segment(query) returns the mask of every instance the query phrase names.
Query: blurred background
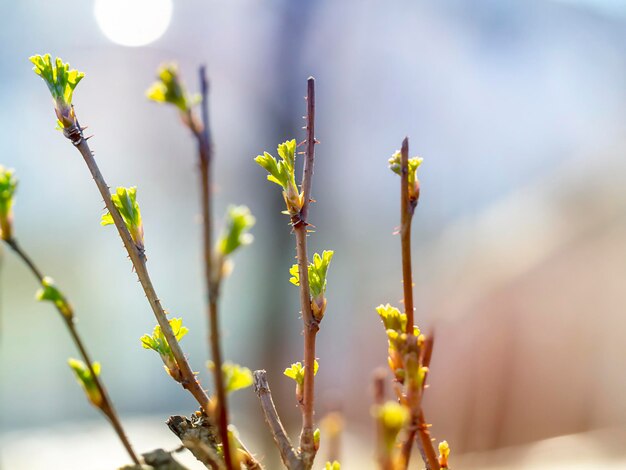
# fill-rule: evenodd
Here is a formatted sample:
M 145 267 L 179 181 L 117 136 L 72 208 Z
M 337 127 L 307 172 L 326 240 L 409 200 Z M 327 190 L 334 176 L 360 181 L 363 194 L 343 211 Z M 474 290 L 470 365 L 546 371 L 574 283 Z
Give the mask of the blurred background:
M 330 1 L 68 0 L 61 2 L 3 0 L 0 4 L 0 102 L 0 164 L 15 168 L 21 181 L 14 211 L 16 231 L 22 245 L 69 296 L 92 355 L 102 362 L 102 375 L 137 451 L 179 445 L 162 423 L 170 414 L 191 414 L 195 402 L 165 375 L 157 355 L 140 347 L 139 337 L 156 324 L 114 228 L 99 226 L 103 204 L 80 156 L 57 130 L 48 90 L 32 72 L 28 56 L 49 51 L 87 74 L 73 97 L 78 116 L 95 136 L 90 142 L 109 185 L 138 185 L 151 275 L 165 307 L 191 328 L 182 345 L 205 385 L 210 386 L 203 289 L 195 144 L 172 108 L 148 102 L 144 95 L 162 62 L 176 61 L 191 91 L 198 90 L 197 66 L 206 63 L 211 80 L 210 111 L 216 154 L 215 210 L 220 217 L 228 203 L 247 204 L 256 216 L 255 242 L 236 255 L 234 272 L 224 286 L 221 308 L 226 358 L 254 369 L 267 368 L 278 409 L 292 436 L 297 437 L 300 419 L 291 382 L 281 371 L 302 356 L 298 293 L 288 281 L 295 250 L 277 186 L 268 183 L 253 157 L 289 138 L 301 140 L 307 76 L 317 77 L 317 158 L 310 217 L 317 230 L 309 240 L 310 251 L 336 250 L 329 274 L 328 309 L 318 339 L 318 420 L 329 410 L 342 409 L 348 422 L 342 461 L 347 469 L 374 468 L 370 386 L 373 369 L 386 364 L 386 340 L 374 306 L 401 301 L 400 244 L 393 232 L 399 221 L 399 178 L 387 169 L 387 159 L 409 135 L 411 155 L 422 155 L 422 194 L 414 222 L 414 267 L 417 323 L 437 336 L 424 407 L 434 438 L 451 442 L 454 468 L 574 468 L 626 467 L 625 283 L 626 279 L 626 164 L 624 160 L 626 116 L 626 3 L 619 0 Z M 112 431 L 88 404 L 65 362 L 75 351 L 53 307 L 35 301 L 36 282 L 11 252 L 4 250 L 2 256 L 0 328 L 0 466 L 4 469 L 111 469 L 128 459 Z M 232 396 L 233 422 L 270 470 L 279 464 L 253 391 L 247 389 Z

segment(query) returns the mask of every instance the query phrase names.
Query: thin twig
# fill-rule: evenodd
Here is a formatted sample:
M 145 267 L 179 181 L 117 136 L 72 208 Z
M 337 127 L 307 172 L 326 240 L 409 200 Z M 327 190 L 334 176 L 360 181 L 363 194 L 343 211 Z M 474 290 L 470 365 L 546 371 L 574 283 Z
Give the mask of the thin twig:
M 316 341 L 316 335 L 319 329 L 319 324 L 312 314 L 308 274 L 307 240 L 308 209 L 311 198 L 311 190 L 315 153 L 315 79 L 311 76 L 307 82 L 307 106 L 306 129 L 307 133 L 305 158 L 302 183 L 303 205 L 300 212 L 294 219 L 293 227 L 296 238 L 297 261 L 299 269 L 301 307 L 304 326 L 304 384 L 303 397 L 301 405 L 302 417 L 302 429 L 300 437 L 301 458 L 306 469 L 311 468 L 316 454 L 313 435 L 314 431 L 314 369 Z
M 382 423 L 380 419 L 376 419 L 376 444 L 377 442 L 376 453 L 377 459 L 382 470 L 388 470 L 390 467 L 389 457 L 384 447 L 384 432 Z M 386 373 L 384 369 L 380 368 L 375 371 L 373 378 L 373 392 L 374 404 L 376 407 L 380 407 L 384 404 L 385 396 L 385 391 Z
M 146 266 L 146 257 L 136 246 L 119 212 L 112 201 L 108 186 L 102 175 L 86 140 L 81 133 L 71 129 L 65 132 L 82 156 L 96 184 L 107 209 L 111 216 L 133 265 L 138 278 L 159 325 L 172 352 L 182 376 L 181 385 L 191 393 L 205 411 L 209 403 L 209 397 L 198 381 L 185 356 L 177 340 L 154 288 Z
M 209 124 L 208 99 L 209 84 L 207 79 L 205 66 L 200 66 L 199 71 L 199 76 L 202 100 L 201 104 L 202 124 L 202 130 L 192 129 L 198 141 L 198 151 L 201 182 L 201 201 L 203 225 L 203 253 L 205 264 L 205 277 L 208 300 L 207 312 L 209 329 L 208 339 L 214 366 L 214 377 L 217 399 L 217 419 L 223 446 L 226 470 L 233 470 L 233 466 L 228 435 L 228 408 L 222 369 L 223 363 L 220 340 L 218 305 L 221 278 L 221 274 L 214 262 L 212 251 L 212 206 L 211 189 L 213 149 Z
M 274 404 L 271 393 L 265 370 L 254 371 L 254 381 L 255 391 L 259 398 L 264 415 L 280 454 L 282 460 L 284 464 L 288 469 L 293 470 L 299 468 L 301 463 L 283 426 Z
M 141 465 L 125 433 L 116 411 L 100 378 L 95 372 L 93 368 L 93 363 L 75 326 L 73 319 L 73 313 L 68 302 L 68 308 L 70 308 L 69 316 L 55 303 L 55 307 L 63 319 L 77 348 L 91 375 L 102 398 L 101 410 L 108 419 L 133 462 L 137 465 Z M 26 265 L 41 285 L 44 280 L 44 276 L 41 271 L 30 257 L 21 247 L 15 238 L 6 241 L 6 243 Z
M 402 141 L 401 154 L 401 225 L 400 229 L 401 241 L 402 264 L 404 299 L 405 312 L 407 316 L 406 331 L 406 335 L 413 335 L 414 322 L 413 288 L 411 258 L 411 224 L 415 206 L 409 199 L 408 172 L 408 136 Z

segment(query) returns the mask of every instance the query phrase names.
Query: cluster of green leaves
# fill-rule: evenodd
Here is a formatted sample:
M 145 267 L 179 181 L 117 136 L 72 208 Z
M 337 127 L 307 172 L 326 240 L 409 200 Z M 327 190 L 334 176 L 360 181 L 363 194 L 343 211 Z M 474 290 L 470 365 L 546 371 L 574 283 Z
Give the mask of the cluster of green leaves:
M 397 380 L 402 384 L 408 376 L 411 380 L 416 379 L 420 384 L 425 375 L 427 368 L 421 368 L 418 363 L 416 369 L 415 356 L 413 352 L 406 333 L 407 315 L 389 304 L 385 305 L 379 305 L 376 309 L 384 325 L 388 341 L 388 360 L 389 366 Z M 418 326 L 413 326 L 413 336 L 418 337 L 418 342 L 422 342 L 424 338 L 422 337 Z
M 153 331 L 152 335 L 146 334 L 140 338 L 143 348 L 147 349 L 151 349 L 157 352 L 160 356 L 169 375 L 175 380 L 180 382 L 182 378 L 177 363 L 169 345 L 161 329 L 160 325 L 156 325 Z M 179 341 L 188 333 L 188 329 L 182 325 L 182 318 L 171 318 L 169 323 L 177 341 Z
M 224 362 L 222 365 L 222 371 L 224 379 L 224 388 L 226 393 L 229 393 L 250 387 L 253 383 L 253 376 L 250 369 L 231 362 Z M 215 366 L 213 362 L 209 360 L 208 365 L 209 370 L 214 370 Z
M 97 408 L 101 408 L 103 401 L 103 397 L 90 370 L 84 362 L 74 358 L 70 358 L 67 362 L 74 373 L 78 382 L 83 389 L 89 401 Z M 97 361 L 91 365 L 96 376 L 99 376 L 100 372 L 100 365 Z
M 305 373 L 305 366 L 300 362 L 295 362 L 288 368 L 284 369 L 284 375 L 292 379 L 296 382 L 296 397 L 298 401 L 302 401 L 303 397 L 303 389 Z M 319 368 L 319 364 L 316 359 L 314 362 L 314 375 L 316 375 Z
M 247 206 L 231 206 L 227 208 L 223 232 L 217 243 L 218 252 L 223 256 L 227 256 L 231 254 L 240 247 L 252 243 L 254 238 L 252 234 L 248 233 L 251 228 L 255 223 L 255 219 Z
M 310 293 L 312 300 L 311 304 L 314 317 L 319 321 L 322 319 L 326 308 L 326 301 L 325 294 L 327 282 L 327 274 L 328 268 L 334 254 L 334 252 L 329 250 L 325 250 L 320 257 L 319 253 L 314 253 L 313 260 L 308 266 L 308 276 Z M 290 281 L 293 285 L 300 286 L 299 266 L 295 263 L 291 268 L 289 272 L 291 276 Z
M 113 203 L 122 217 L 125 224 L 135 244 L 139 250 L 143 251 L 144 247 L 144 233 L 140 209 L 136 199 L 137 187 L 132 187 L 128 188 L 122 187 L 118 187 L 115 193 L 110 196 Z M 107 211 L 101 218 L 101 225 L 105 226 L 114 224 L 113 218 L 110 212 Z
M 286 205 L 288 214 L 293 216 L 299 213 L 303 205 L 303 194 L 298 191 L 295 179 L 295 157 L 297 144 L 295 139 L 293 139 L 278 145 L 277 151 L 281 159 L 280 161 L 267 152 L 255 158 L 255 162 L 268 171 L 269 175 L 267 177 L 268 180 L 277 184 L 283 188 L 283 195 Z
M 73 317 L 73 310 L 68 301 L 61 291 L 56 286 L 52 278 L 45 276 L 41 283 L 41 288 L 37 291 L 36 296 L 37 300 L 42 301 L 49 301 L 53 303 L 66 319 L 71 320 Z
M 423 159 L 419 157 L 413 157 L 408 159 L 408 174 L 409 198 L 413 200 L 417 200 L 419 193 L 419 181 L 417 177 L 417 170 L 423 162 Z M 396 151 L 388 161 L 390 169 L 395 173 L 399 175 L 402 175 L 401 155 L 401 151 Z
M 58 56 L 53 63 L 50 54 L 42 55 L 33 55 L 29 60 L 34 64 L 33 71 L 45 81 L 55 102 L 55 109 L 58 120 L 58 124 L 60 128 L 66 128 L 76 124 L 75 118 L 72 108 L 72 99 L 75 88 L 85 75 L 84 73 L 70 68 L 69 63 L 64 63 Z
M 156 102 L 163 103 L 168 103 L 174 105 L 183 113 L 189 113 L 193 107 L 201 101 L 201 95 L 191 95 L 186 91 L 185 87 L 180 78 L 177 65 L 173 63 L 161 65 L 158 71 L 157 81 L 146 91 L 147 98 Z
M 18 181 L 14 173 L 14 170 L 5 168 L 4 166 L 0 165 L 0 235 L 3 240 L 11 240 L 13 234 L 12 231 L 12 208 L 14 201 L 14 195 L 17 189 Z

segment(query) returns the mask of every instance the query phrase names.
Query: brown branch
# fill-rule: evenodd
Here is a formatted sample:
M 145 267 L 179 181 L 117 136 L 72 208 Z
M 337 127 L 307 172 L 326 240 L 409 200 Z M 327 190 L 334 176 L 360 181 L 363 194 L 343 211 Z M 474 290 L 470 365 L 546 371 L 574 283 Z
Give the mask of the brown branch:
M 301 463 L 283 426 L 273 401 L 265 370 L 254 371 L 254 381 L 255 391 L 260 401 L 264 415 L 280 454 L 281 459 L 286 467 L 291 470 L 300 468 Z
M 405 311 L 407 316 L 406 329 L 407 335 L 413 335 L 414 321 L 413 288 L 411 258 L 411 224 L 415 206 L 409 198 L 408 173 L 408 136 L 402 141 L 401 154 L 401 225 L 400 229 L 401 241 L 402 265 L 404 299 Z
M 192 128 L 198 142 L 198 152 L 201 182 L 201 202 L 203 225 L 203 254 L 205 263 L 205 278 L 208 301 L 207 311 L 209 330 L 208 340 L 214 365 L 214 377 L 217 399 L 217 419 L 224 451 L 223 453 L 226 466 L 226 470 L 234 470 L 228 435 L 228 408 L 222 369 L 223 361 L 220 340 L 218 303 L 221 278 L 220 267 L 216 265 L 212 252 L 212 206 L 211 189 L 213 150 L 209 124 L 208 101 L 209 84 L 207 79 L 205 66 L 200 66 L 199 71 L 199 76 L 202 100 L 201 112 L 202 116 L 202 129 Z
M 221 459 L 218 454 L 217 449 L 218 444 L 217 437 L 217 431 L 209 419 L 205 416 L 194 414 L 190 419 L 184 416 L 171 416 L 166 422 L 168 427 L 181 441 L 186 448 L 201 462 L 208 468 L 216 470 L 224 470 L 224 466 Z
M 316 341 L 316 335 L 319 329 L 319 324 L 312 313 L 308 272 L 307 242 L 308 210 L 311 197 L 311 191 L 315 152 L 315 80 L 311 76 L 307 82 L 307 132 L 305 158 L 302 183 L 303 205 L 299 214 L 293 218 L 293 227 L 296 238 L 297 263 L 299 268 L 300 297 L 304 329 L 304 383 L 303 398 L 301 403 L 302 419 L 302 429 L 300 437 L 300 444 L 301 458 L 306 469 L 311 468 L 316 453 L 314 442 L 314 369 Z
M 126 450 L 134 464 L 140 465 L 139 460 L 134 451 L 127 437 L 111 400 L 101 379 L 95 372 L 93 368 L 93 363 L 75 326 L 72 310 L 68 302 L 69 313 L 64 311 L 54 302 L 55 307 L 63 319 L 75 345 L 87 367 L 102 398 L 102 403 L 99 408 L 108 419 Z M 42 272 L 28 255 L 21 247 L 15 238 L 11 238 L 5 242 L 26 265 L 41 285 L 44 280 L 44 276 Z
M 116 227 L 132 263 L 139 280 L 157 321 L 172 352 L 182 376 L 181 385 L 191 393 L 202 408 L 206 410 L 209 402 L 209 397 L 198 381 L 185 356 L 177 340 L 154 288 L 146 266 L 146 259 L 144 253 L 137 248 L 119 212 L 112 201 L 108 186 L 101 173 L 87 142 L 79 128 L 75 125 L 75 128 L 66 129 L 64 133 L 72 142 L 81 154 L 93 178 Z

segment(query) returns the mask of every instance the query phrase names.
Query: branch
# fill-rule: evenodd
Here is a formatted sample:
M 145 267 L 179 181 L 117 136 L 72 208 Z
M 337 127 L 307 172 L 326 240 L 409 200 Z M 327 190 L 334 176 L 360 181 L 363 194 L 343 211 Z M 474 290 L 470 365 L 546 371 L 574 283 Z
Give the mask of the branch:
M 93 379 L 102 398 L 102 403 L 100 409 L 108 419 L 126 450 L 135 465 L 140 465 L 139 460 L 134 451 L 125 433 L 116 411 L 100 378 L 95 372 L 93 368 L 93 363 L 75 326 L 73 319 L 73 312 L 68 302 L 69 313 L 64 311 L 54 302 L 55 307 L 63 319 L 77 348 Z M 33 274 L 41 286 L 45 278 L 42 272 L 24 250 L 20 246 L 15 238 L 4 241 L 25 264 Z
M 402 266 L 404 298 L 405 311 L 407 316 L 406 331 L 406 335 L 413 335 L 414 321 L 413 288 L 411 258 L 411 224 L 415 206 L 409 199 L 408 172 L 408 136 L 402 141 L 401 154 L 401 226 L 400 230 L 401 240 Z
M 300 469 L 301 463 L 281 422 L 274 404 L 271 393 L 265 370 L 258 370 L 254 372 L 254 381 L 255 391 L 260 401 L 266 421 L 269 427 L 280 454 L 282 460 L 285 466 L 289 469 Z
M 171 416 L 166 422 L 167 426 L 181 441 L 186 448 L 201 462 L 208 468 L 216 470 L 223 470 L 222 460 L 218 454 L 217 449 L 218 443 L 216 430 L 207 417 L 193 414 L 190 419 L 184 416 Z
M 101 173 L 87 142 L 77 124 L 76 125 L 64 131 L 65 136 L 70 139 L 81 154 L 88 167 L 121 238 L 158 323 L 171 349 L 182 376 L 181 385 L 191 393 L 202 408 L 206 410 L 209 403 L 209 397 L 199 383 L 186 358 L 175 336 L 154 288 L 146 266 L 146 259 L 144 253 L 137 248 L 119 212 L 112 201 L 108 186 Z
M 302 428 L 300 439 L 301 458 L 306 468 L 311 468 L 316 453 L 314 442 L 314 369 L 316 341 L 316 334 L 319 329 L 319 324 L 312 313 L 308 273 L 307 238 L 307 220 L 309 204 L 311 199 L 311 190 L 315 153 L 315 80 L 311 76 L 307 82 L 307 132 L 305 158 L 302 183 L 303 205 L 299 214 L 292 219 L 293 227 L 296 237 L 297 260 L 299 269 L 300 297 L 304 329 L 304 365 L 305 369 L 303 399 L 301 404 L 302 418 Z
M 209 123 L 208 102 L 208 93 L 209 87 L 205 67 L 201 65 L 199 73 L 202 101 L 202 130 L 192 129 L 198 141 L 198 151 L 201 182 L 201 201 L 203 225 L 203 252 L 205 268 L 206 291 L 208 298 L 208 308 L 207 312 L 209 329 L 208 339 L 214 366 L 214 377 L 217 399 L 217 411 L 218 425 L 224 449 L 223 454 L 227 470 L 233 470 L 232 458 L 228 433 L 228 408 L 222 369 L 223 363 L 220 340 L 218 305 L 221 277 L 220 269 L 215 264 L 212 252 L 212 224 L 211 183 L 213 152 Z

